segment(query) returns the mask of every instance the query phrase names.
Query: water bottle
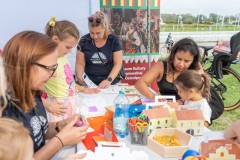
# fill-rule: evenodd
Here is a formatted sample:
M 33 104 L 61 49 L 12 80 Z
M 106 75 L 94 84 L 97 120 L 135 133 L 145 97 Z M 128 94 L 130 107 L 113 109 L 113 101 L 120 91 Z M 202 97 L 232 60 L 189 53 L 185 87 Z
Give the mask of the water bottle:
M 128 125 L 128 117 L 129 119 L 128 112 L 129 104 L 130 104 L 129 100 L 126 96 L 124 91 L 120 89 L 119 94 L 115 99 L 114 102 L 115 107 L 115 111 L 113 119 L 113 126 L 114 132 L 122 138 L 124 138 L 128 133 L 129 128 Z

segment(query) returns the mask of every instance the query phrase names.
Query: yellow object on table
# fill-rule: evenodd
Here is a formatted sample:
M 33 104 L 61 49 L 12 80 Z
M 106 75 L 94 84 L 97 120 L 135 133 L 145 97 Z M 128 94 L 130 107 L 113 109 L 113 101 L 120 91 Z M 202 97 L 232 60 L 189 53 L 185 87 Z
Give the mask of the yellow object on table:
M 181 144 L 179 140 L 177 140 L 179 139 L 175 137 L 175 135 L 170 136 L 166 135 L 162 135 L 164 136 L 157 136 L 153 137 L 154 140 L 160 143 L 165 146 L 181 146 Z

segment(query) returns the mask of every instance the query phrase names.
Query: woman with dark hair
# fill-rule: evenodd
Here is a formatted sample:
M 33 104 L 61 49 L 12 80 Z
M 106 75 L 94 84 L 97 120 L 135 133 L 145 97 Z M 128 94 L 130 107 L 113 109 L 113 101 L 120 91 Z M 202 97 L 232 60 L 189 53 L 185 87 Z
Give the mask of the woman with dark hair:
M 204 73 L 204 72 L 200 63 L 199 64 L 200 55 L 198 47 L 196 43 L 196 42 L 189 38 L 184 38 L 175 43 L 176 44 L 172 47 L 170 55 L 165 61 L 161 61 L 156 64 L 139 79 L 135 84 L 136 89 L 143 95 L 148 98 L 153 99 L 154 99 L 155 95 L 148 87 L 152 82 L 156 80 L 158 85 L 160 94 L 163 95 L 172 95 L 176 96 L 177 99 L 181 99 L 180 98 L 176 91 L 174 87 L 173 82 L 177 77 L 182 72 L 190 69 L 195 70 L 199 73 Z

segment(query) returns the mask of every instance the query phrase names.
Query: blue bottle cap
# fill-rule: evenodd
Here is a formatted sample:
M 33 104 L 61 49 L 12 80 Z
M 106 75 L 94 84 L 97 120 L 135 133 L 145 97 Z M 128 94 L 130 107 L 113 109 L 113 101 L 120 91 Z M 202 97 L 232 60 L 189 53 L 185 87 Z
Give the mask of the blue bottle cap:
M 119 93 L 120 94 L 125 94 L 125 91 L 124 90 L 120 90 Z

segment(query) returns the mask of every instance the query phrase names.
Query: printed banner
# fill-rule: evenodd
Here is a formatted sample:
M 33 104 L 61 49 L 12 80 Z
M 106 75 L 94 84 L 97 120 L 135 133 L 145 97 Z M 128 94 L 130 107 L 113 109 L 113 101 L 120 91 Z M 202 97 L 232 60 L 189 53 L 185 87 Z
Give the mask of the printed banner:
M 101 11 L 108 15 L 109 22 L 111 26 L 111 33 L 117 36 L 122 46 L 124 54 L 124 64 L 126 71 L 127 78 L 122 82 L 126 82 L 130 84 L 134 84 L 142 75 L 142 74 L 148 70 L 148 59 L 150 59 L 150 63 L 154 63 L 159 60 L 159 46 L 160 16 L 160 0 L 150 0 L 150 14 L 149 12 L 150 20 L 149 24 L 150 26 L 150 56 L 147 52 L 148 42 L 147 26 L 148 28 L 147 17 L 147 10 L 148 0 L 100 0 Z M 126 68 L 129 64 L 137 75 L 133 78 L 131 71 Z M 144 69 L 138 66 L 143 64 Z
M 101 0 L 100 5 L 101 8 L 127 8 L 134 9 L 138 8 L 145 9 L 147 8 L 147 5 L 148 1 L 146 0 Z M 160 7 L 160 0 L 150 0 L 150 8 L 153 9 L 159 9 Z

